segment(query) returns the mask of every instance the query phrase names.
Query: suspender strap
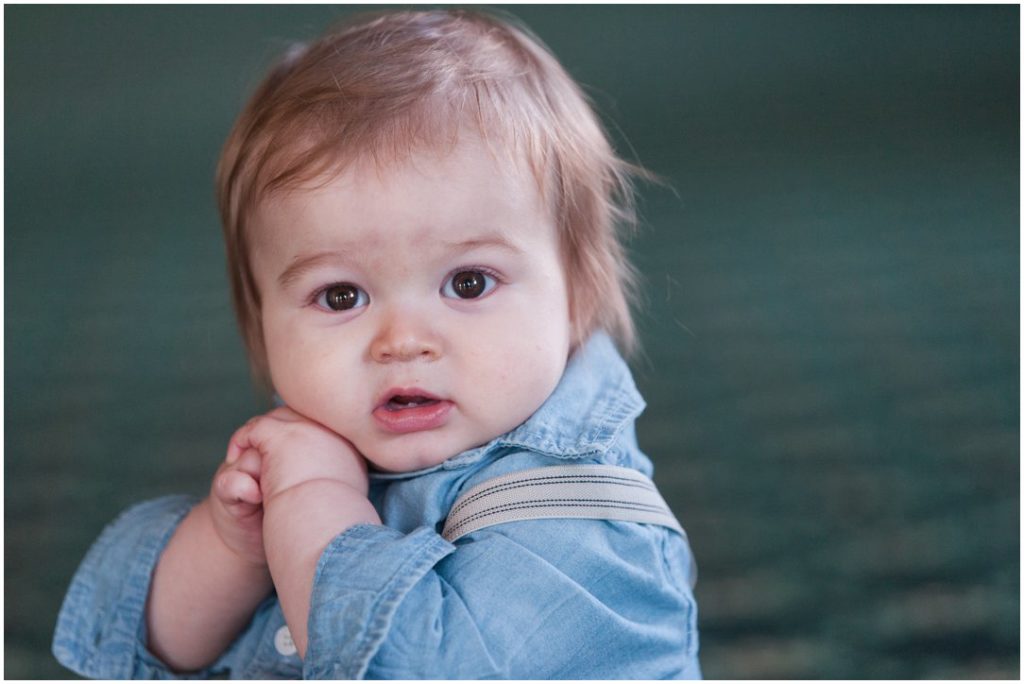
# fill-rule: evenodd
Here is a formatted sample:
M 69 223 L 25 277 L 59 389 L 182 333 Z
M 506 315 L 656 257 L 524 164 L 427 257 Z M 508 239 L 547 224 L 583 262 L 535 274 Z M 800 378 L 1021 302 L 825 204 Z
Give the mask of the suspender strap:
M 470 489 L 455 502 L 447 518 L 442 535 L 450 543 L 468 533 L 496 524 L 521 520 L 548 518 L 583 518 L 628 521 L 661 525 L 683 533 L 682 529 L 650 479 L 635 470 L 610 465 L 565 465 L 529 469 L 490 479 Z

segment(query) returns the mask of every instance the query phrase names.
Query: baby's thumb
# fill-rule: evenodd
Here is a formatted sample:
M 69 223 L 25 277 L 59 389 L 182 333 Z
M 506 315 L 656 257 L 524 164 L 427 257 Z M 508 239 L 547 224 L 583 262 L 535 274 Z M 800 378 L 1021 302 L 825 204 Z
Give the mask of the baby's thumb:
M 214 493 L 224 504 L 229 505 L 241 503 L 256 505 L 262 503 L 262 493 L 256 480 L 248 473 L 233 469 L 228 469 L 218 475 L 214 485 Z

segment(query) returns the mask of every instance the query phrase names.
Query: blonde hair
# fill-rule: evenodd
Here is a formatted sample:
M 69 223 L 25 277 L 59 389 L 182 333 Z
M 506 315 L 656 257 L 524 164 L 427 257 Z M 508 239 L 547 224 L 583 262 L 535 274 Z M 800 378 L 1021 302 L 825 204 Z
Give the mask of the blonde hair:
M 454 144 L 460 129 L 472 124 L 492 148 L 497 144 L 528 162 L 560 232 L 560 248 L 568 285 L 574 349 L 597 329 L 605 329 L 628 354 L 636 342 L 630 308 L 636 277 L 620 240 L 623 230 L 635 225 L 632 176 L 650 177 L 646 171 L 619 158 L 582 90 L 536 37 L 512 19 L 465 9 L 377 13 L 353 17 L 311 44 L 292 48 L 258 87 L 229 134 L 218 165 L 216 182 L 234 306 L 255 378 L 270 386 L 260 312 L 260 295 L 250 266 L 247 221 L 259 203 L 276 191 L 295 188 L 340 170 L 357 159 L 368 159 L 381 165 L 398 162 L 417 149 Z

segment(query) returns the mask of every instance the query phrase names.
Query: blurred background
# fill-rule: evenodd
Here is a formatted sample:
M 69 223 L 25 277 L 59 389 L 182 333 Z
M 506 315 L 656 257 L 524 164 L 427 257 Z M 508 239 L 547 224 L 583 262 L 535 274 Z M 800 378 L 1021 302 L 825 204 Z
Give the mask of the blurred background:
M 1019 678 L 1019 8 L 1015 6 L 872 6 L 518 6 L 510 8 L 546 41 L 606 115 L 622 151 L 668 181 L 641 188 L 644 226 L 630 247 L 646 279 L 640 321 L 645 350 L 632 364 L 649 406 L 639 425 L 640 442 L 656 463 L 656 480 L 688 532 L 700 565 L 699 598 L 703 670 L 711 678 Z M 56 615 L 74 569 L 104 525 L 129 503 L 173 492 L 203 493 L 233 429 L 264 407 L 251 388 L 230 305 L 212 183 L 216 159 L 233 119 L 271 61 L 293 41 L 311 38 L 352 7 L 5 6 L 5 677 L 69 677 L 48 652 Z

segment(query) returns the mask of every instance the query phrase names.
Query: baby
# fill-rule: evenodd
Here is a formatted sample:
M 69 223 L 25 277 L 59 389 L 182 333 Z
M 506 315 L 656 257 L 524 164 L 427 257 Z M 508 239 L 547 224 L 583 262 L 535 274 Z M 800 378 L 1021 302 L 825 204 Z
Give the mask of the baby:
M 644 404 L 612 339 L 626 352 L 634 342 L 627 298 L 633 278 L 616 233 L 630 218 L 630 166 L 616 156 L 580 89 L 534 36 L 507 20 L 476 12 L 439 10 L 361 16 L 284 59 L 261 85 L 230 133 L 218 170 L 218 189 L 235 306 L 256 378 L 277 396 L 279 406 L 237 429 L 204 501 L 172 496 L 134 506 L 106 529 L 76 573 L 58 622 L 53 651 L 61 663 L 83 675 L 106 678 L 226 675 L 235 678 L 699 678 L 693 560 L 685 536 L 675 522 L 638 522 L 611 509 L 642 509 L 630 500 L 605 502 L 607 517 L 574 511 L 491 524 L 456 537 L 441 532 L 458 499 L 483 482 L 540 468 L 586 486 L 595 476 L 644 483 L 653 468 L 637 446 L 633 424 Z M 543 497 L 518 508 L 543 508 Z

